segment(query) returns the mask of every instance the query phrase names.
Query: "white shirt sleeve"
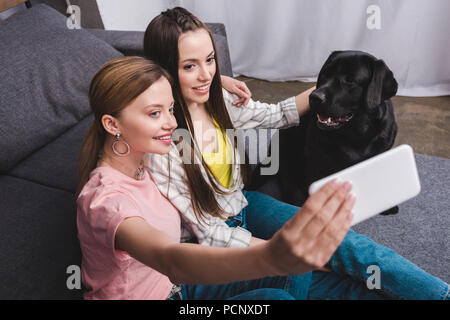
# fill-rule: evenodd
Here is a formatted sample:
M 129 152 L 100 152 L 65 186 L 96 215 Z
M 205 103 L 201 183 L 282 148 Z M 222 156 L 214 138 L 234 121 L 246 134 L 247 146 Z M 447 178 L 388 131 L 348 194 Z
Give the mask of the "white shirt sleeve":
M 241 129 L 264 128 L 268 128 L 281 129 L 291 127 L 299 124 L 300 119 L 295 101 L 295 97 L 291 97 L 285 100 L 275 104 L 264 103 L 250 99 L 249 103 L 245 106 L 236 106 L 231 103 L 239 97 L 223 89 L 224 100 L 231 119 L 235 127 Z

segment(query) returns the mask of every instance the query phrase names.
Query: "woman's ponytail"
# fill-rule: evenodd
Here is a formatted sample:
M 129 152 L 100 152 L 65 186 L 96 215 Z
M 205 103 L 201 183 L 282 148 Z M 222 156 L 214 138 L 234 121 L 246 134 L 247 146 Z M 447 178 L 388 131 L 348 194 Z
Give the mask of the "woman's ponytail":
M 99 155 L 104 143 L 105 138 L 105 134 L 94 119 L 94 122 L 88 131 L 83 141 L 81 149 L 79 154 L 78 165 L 78 174 L 79 180 L 77 189 L 76 193 L 77 197 L 81 191 L 83 187 L 89 179 L 90 173 L 96 168 Z

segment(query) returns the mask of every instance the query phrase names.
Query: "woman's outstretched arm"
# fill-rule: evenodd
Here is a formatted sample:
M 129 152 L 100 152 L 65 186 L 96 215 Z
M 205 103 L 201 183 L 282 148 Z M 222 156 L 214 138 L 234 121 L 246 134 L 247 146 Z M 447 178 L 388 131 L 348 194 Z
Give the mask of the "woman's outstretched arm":
M 166 275 L 175 283 L 215 284 L 252 279 L 270 276 L 305 273 L 323 267 L 328 261 L 349 230 L 351 221 L 351 212 L 354 202 L 354 198 L 350 197 L 348 184 L 329 183 L 310 197 L 296 215 L 290 220 L 267 242 L 246 248 L 218 248 L 186 243 L 179 243 L 165 234 L 146 223 L 143 219 L 135 217 L 126 219 L 120 224 L 116 233 L 116 249 L 127 251 L 131 256 L 152 268 Z

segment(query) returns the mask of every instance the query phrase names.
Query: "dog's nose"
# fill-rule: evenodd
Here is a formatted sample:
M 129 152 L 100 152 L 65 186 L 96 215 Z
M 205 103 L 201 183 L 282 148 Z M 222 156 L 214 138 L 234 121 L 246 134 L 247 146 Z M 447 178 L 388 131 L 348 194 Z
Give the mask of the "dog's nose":
M 325 102 L 326 98 L 325 94 L 321 91 L 316 90 L 311 93 L 309 98 L 310 100 L 310 105 L 315 104 L 321 104 Z

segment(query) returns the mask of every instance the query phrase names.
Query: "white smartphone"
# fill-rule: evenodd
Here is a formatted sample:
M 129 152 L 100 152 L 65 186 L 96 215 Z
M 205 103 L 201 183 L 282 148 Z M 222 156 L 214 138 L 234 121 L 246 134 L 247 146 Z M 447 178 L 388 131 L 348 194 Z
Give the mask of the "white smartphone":
M 348 181 L 352 183 L 352 191 L 356 196 L 356 201 L 353 209 L 354 217 L 352 221 L 352 226 L 418 195 L 421 189 L 419 178 L 415 161 L 413 149 L 408 145 L 402 145 L 397 147 L 338 172 L 315 182 L 309 188 L 309 194 L 313 194 L 327 182 L 335 178 L 339 181 Z

